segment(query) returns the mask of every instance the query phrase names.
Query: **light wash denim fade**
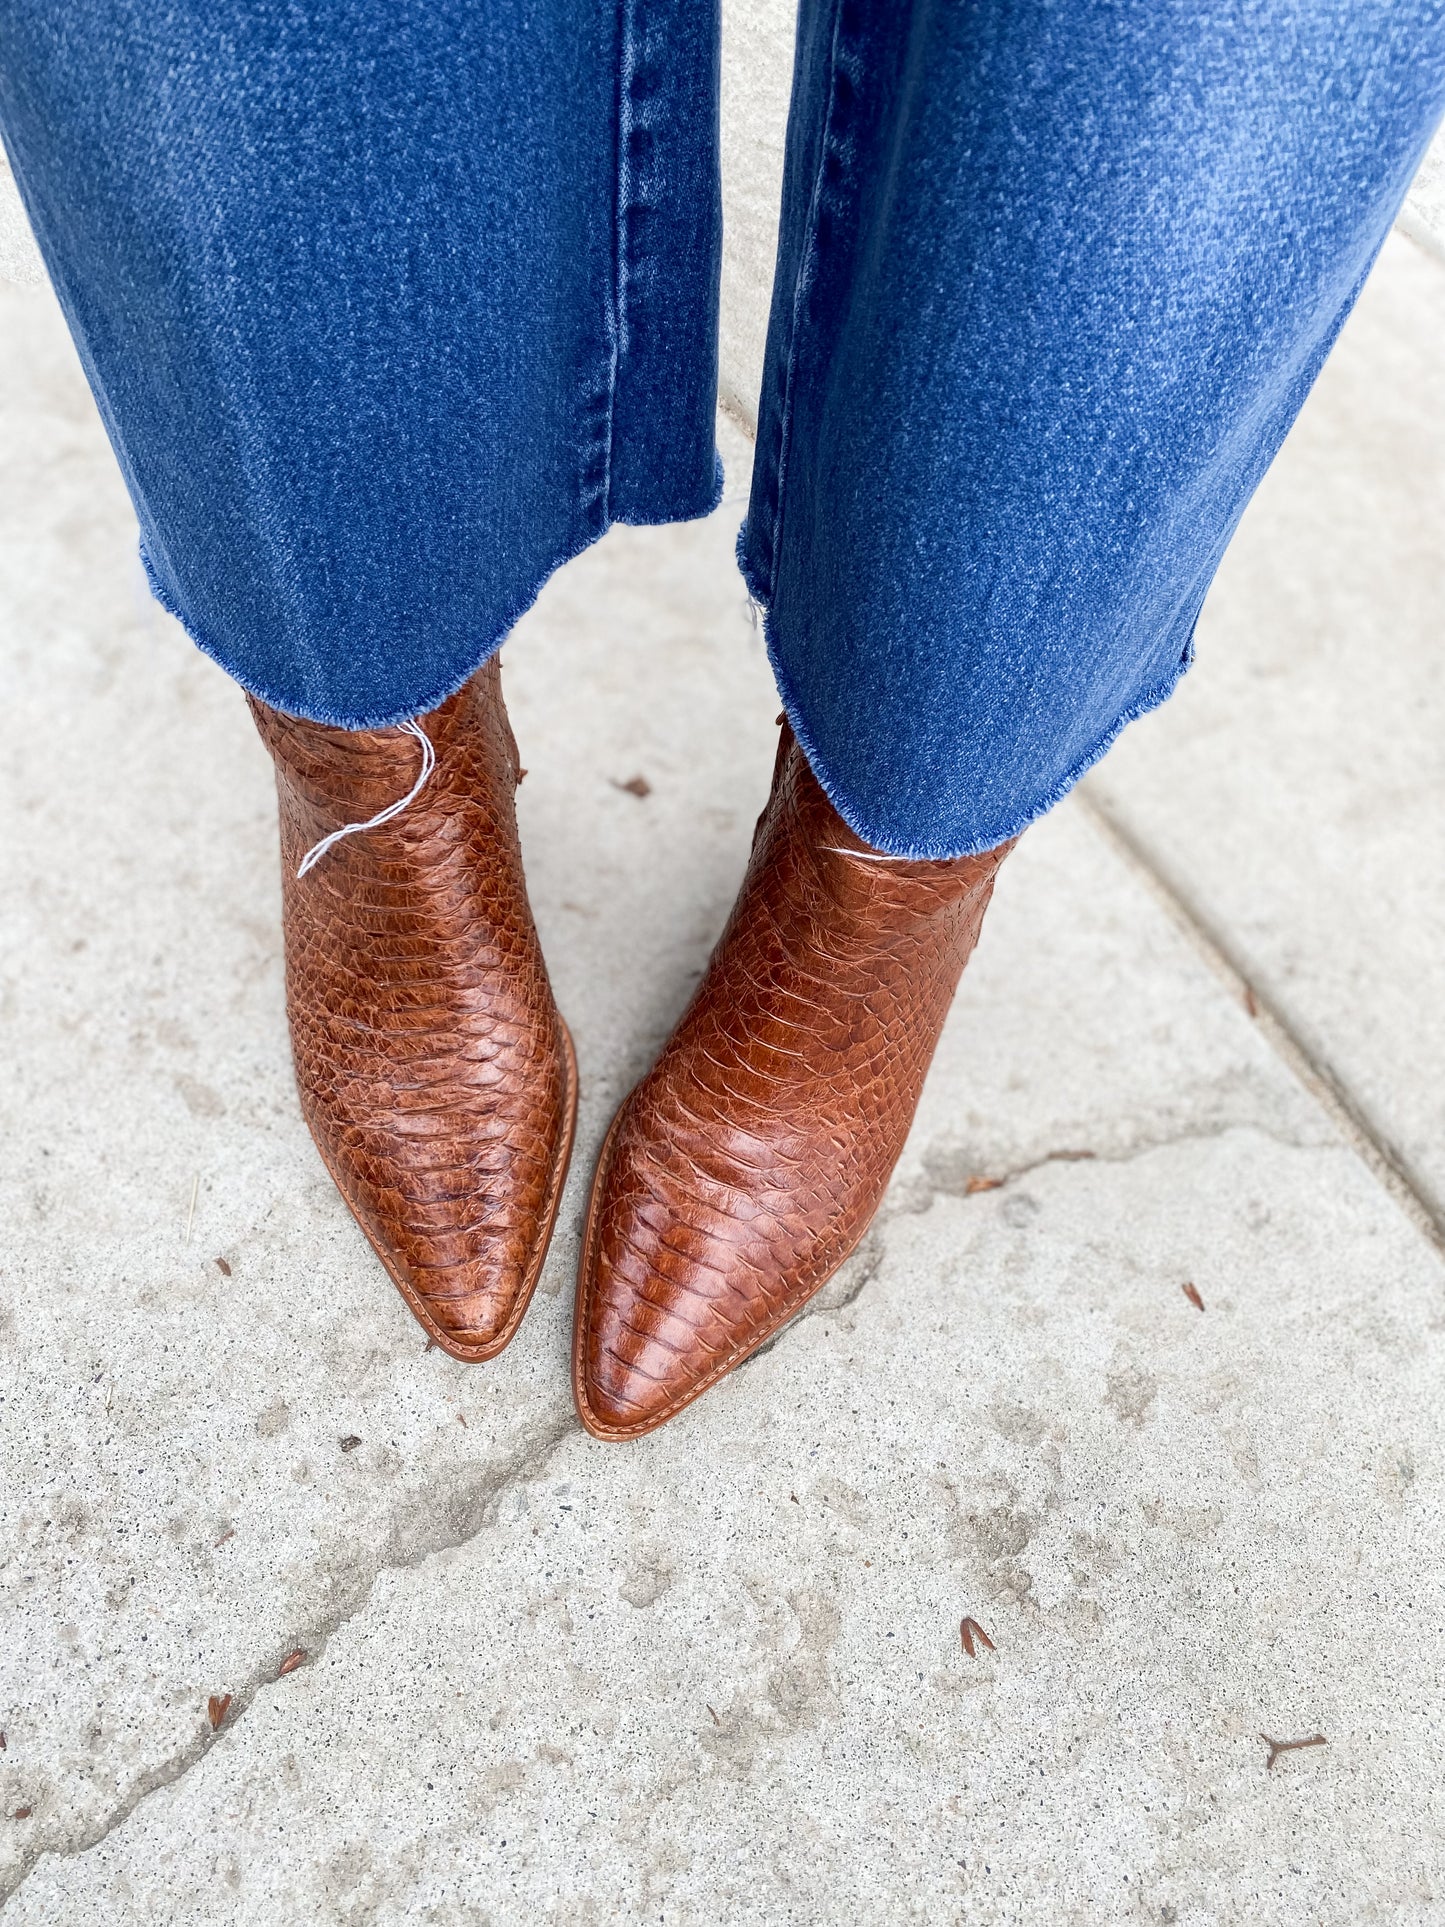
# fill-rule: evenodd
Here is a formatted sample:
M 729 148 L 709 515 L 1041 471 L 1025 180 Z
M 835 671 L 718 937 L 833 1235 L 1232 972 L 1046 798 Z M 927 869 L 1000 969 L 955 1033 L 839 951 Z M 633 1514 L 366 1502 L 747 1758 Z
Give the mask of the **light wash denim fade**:
M 1445 103 L 1445 0 L 803 0 L 753 494 L 739 549 L 791 720 L 820 778 L 850 824 L 881 850 L 941 858 L 996 845 L 1056 801 L 1129 719 L 1164 699 L 1188 661 L 1195 617 L 1223 550 L 1352 305 Z M 28 0 L 0 0 L 0 119 L 22 189 L 132 491 L 157 592 L 205 649 L 267 702 L 322 721 L 372 727 L 430 709 L 491 654 L 552 569 L 616 521 L 661 522 L 704 513 L 718 497 L 713 425 L 719 247 L 717 14 L 710 0 Z

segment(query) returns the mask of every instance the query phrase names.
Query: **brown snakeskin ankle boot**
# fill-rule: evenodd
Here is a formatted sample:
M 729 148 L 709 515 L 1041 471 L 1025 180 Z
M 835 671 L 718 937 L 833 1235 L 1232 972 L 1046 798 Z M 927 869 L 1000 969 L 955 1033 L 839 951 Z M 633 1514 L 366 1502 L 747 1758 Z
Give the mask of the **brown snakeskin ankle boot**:
M 435 1343 L 460 1360 L 480 1361 L 498 1354 L 518 1328 L 541 1270 L 568 1164 L 577 1102 L 572 1042 L 555 1006 L 525 888 L 513 803 L 520 772 L 495 660 L 420 724 L 435 751 L 435 768 L 411 802 L 388 822 L 340 840 L 300 879 L 296 873 L 309 849 L 343 824 L 367 820 L 408 794 L 425 752 L 404 728 L 352 732 L 297 720 L 252 700 L 254 718 L 275 763 L 280 813 L 288 1017 L 302 1112 L 331 1176 L 410 1308 Z
M 902 1148 L 959 977 L 976 941 L 999 863 L 1012 845 L 956 862 L 917 862 L 881 857 L 861 841 L 834 811 L 785 725 L 769 802 L 759 822 L 742 890 L 700 985 L 654 1068 L 624 1102 L 605 1143 L 594 1182 L 578 1286 L 573 1365 L 574 1395 L 585 1427 L 601 1439 L 635 1438 L 665 1422 L 766 1341 L 829 1279 L 867 1230 Z

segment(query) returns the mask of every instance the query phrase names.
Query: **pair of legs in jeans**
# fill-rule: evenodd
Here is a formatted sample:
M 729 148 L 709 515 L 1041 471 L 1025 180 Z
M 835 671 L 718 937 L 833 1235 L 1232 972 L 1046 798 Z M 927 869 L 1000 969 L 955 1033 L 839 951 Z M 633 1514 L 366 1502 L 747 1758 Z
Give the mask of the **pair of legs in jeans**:
M 773 786 L 736 908 L 691 1006 L 609 1133 L 594 1187 L 578 1297 L 575 1381 L 582 1418 L 603 1437 L 650 1430 L 766 1339 L 841 1263 L 877 1208 L 1003 854 L 1187 665 L 1196 615 L 1227 540 L 1339 332 L 1445 104 L 1444 0 L 802 0 L 777 267 L 741 567 L 760 606 L 786 716 Z M 608 528 L 705 514 L 721 487 L 713 439 L 718 265 L 717 19 L 695 0 L 0 0 L 0 128 L 131 492 L 155 593 L 250 694 L 281 796 L 290 1015 L 301 1097 L 322 1154 L 397 1284 L 435 1339 L 462 1358 L 491 1357 L 514 1333 L 540 1269 L 570 1150 L 577 1073 L 528 913 L 511 799 L 519 771 L 492 655 L 551 570 Z

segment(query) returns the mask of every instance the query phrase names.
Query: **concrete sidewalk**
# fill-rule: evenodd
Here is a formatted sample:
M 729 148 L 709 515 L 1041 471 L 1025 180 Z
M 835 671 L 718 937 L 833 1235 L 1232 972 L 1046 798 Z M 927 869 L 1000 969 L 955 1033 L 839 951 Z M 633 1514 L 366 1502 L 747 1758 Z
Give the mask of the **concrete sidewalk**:
M 578 1221 L 600 1133 L 687 995 L 730 904 L 768 779 L 777 702 L 731 558 L 748 449 L 731 441 L 729 499 L 706 524 L 614 534 L 557 578 L 504 652 L 507 693 L 530 775 L 520 797 L 534 904 L 584 1072 L 578 1156 L 541 1292 L 513 1348 L 483 1369 L 429 1351 L 329 1184 L 299 1121 L 285 1053 L 271 772 L 234 689 L 144 596 L 127 501 L 49 293 L 0 289 L 3 916 L 0 1248 L 0 1881 L 6 1926 L 120 1922 L 1392 1922 L 1445 1920 L 1441 1378 L 1445 1368 L 1445 697 L 1437 661 L 1445 588 L 1445 266 L 1396 237 L 1225 565 L 1186 686 L 1010 859 L 885 1211 L 857 1259 L 774 1346 L 660 1435 L 624 1449 L 590 1442 L 572 1419 L 565 1374 Z

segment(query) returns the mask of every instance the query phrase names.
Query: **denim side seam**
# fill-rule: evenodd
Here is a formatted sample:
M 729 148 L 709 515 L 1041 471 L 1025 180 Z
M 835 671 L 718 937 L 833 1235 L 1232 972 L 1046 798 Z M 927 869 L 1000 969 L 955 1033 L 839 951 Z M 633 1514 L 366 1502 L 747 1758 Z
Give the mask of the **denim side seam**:
M 1128 725 L 1166 702 L 1194 661 L 1199 602 L 1190 618 L 1184 641 L 1168 674 L 1140 691 L 1053 786 L 1000 823 L 979 833 L 960 846 L 933 841 L 901 843 L 858 810 L 825 763 L 777 644 L 771 609 L 744 549 L 745 525 L 738 538 L 737 560 L 747 588 L 759 613 L 767 652 L 781 702 L 797 742 L 821 788 L 850 829 L 874 849 L 904 861 L 950 861 L 987 852 L 1016 837 L 1056 806 L 1105 753 Z
M 716 0 L 619 0 L 613 254 L 615 296 L 612 443 L 607 518 L 627 523 L 698 517 L 715 507 L 718 297 L 721 254 L 721 185 L 718 159 L 719 47 Z
M 609 312 L 610 356 L 607 434 L 606 484 L 603 506 L 603 526 L 610 525 L 612 514 L 612 465 L 618 385 L 627 345 L 628 234 L 632 181 L 629 147 L 633 121 L 632 91 L 636 72 L 637 24 L 636 13 L 638 0 L 618 0 L 617 25 L 617 80 L 614 111 L 614 174 L 612 255 Z
M 772 515 L 768 555 L 769 599 L 777 579 L 781 551 L 783 515 L 803 309 L 814 278 L 819 250 L 819 230 L 825 182 L 834 146 L 835 123 L 838 104 L 844 0 L 834 0 L 830 35 L 829 91 L 806 225 L 806 237 L 800 256 L 792 303 L 778 429 L 778 446 L 774 465 Z M 739 539 L 739 554 L 749 524 L 745 521 Z M 846 85 L 854 84 L 844 75 Z
M 628 93 L 635 60 L 635 0 L 616 0 L 616 77 L 612 100 L 612 172 L 611 249 L 607 264 L 603 308 L 604 354 L 602 379 L 584 404 L 583 417 L 589 451 L 583 465 L 580 498 L 584 517 L 599 536 L 610 527 L 617 393 L 622 360 L 626 347 L 626 220 L 628 185 Z

